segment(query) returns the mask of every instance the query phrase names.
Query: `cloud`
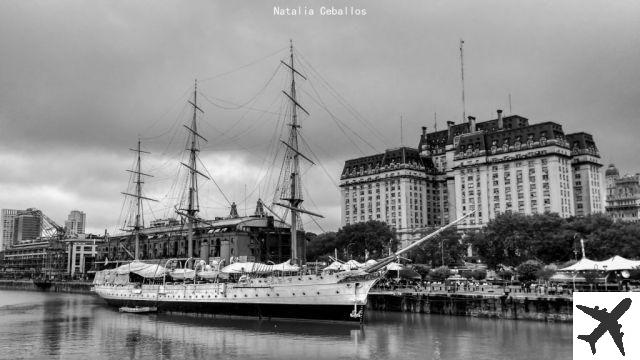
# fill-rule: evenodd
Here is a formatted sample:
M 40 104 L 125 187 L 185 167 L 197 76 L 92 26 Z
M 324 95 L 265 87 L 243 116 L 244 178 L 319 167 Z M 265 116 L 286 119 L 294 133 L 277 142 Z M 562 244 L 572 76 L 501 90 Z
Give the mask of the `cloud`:
M 199 78 L 199 105 L 205 110 L 198 129 L 209 141 L 203 144 L 201 158 L 229 199 L 244 206 L 246 183 L 248 213 L 258 197 L 272 198 L 274 172 L 278 171 L 273 158 L 287 133 L 283 115 L 288 111 L 280 90 L 289 88 L 287 68 L 277 68 L 280 60 L 288 61 L 288 40 L 293 37 L 300 71 L 310 80 L 297 79 L 299 101 L 312 116 L 300 115 L 303 150 L 319 164 L 305 173 L 309 195 L 304 206 L 328 212 L 322 226 L 332 230 L 339 226 L 339 193 L 336 187 L 344 160 L 371 154 L 400 145 L 400 115 L 403 119 L 403 144 L 416 147 L 421 125 L 433 129 L 435 116 L 441 129 L 447 120 L 462 121 L 459 39 L 465 38 L 466 112 L 482 121 L 493 117 L 498 107 L 528 117 L 531 122 L 554 121 L 561 123 L 566 132 L 585 131 L 593 134 L 605 162 L 615 162 L 622 172 L 636 172 L 638 146 L 632 136 L 639 132 L 640 75 L 635 66 L 640 61 L 638 3 L 558 1 L 552 3 L 488 1 L 323 1 L 192 1 L 178 6 L 172 1 L 86 2 L 68 0 L 63 7 L 49 2 L 7 1 L 0 3 L 0 183 L 2 208 L 38 207 L 62 221 L 71 208 L 85 210 L 91 229 L 116 228 L 128 177 L 124 171 L 132 165 L 131 148 L 141 136 L 144 148 L 152 152 L 143 163 L 156 177 L 147 180 L 145 192 L 162 200 L 160 204 L 148 206 L 147 218 L 169 216 L 178 195 L 178 160 L 186 147 L 184 127 L 192 117 L 187 100 L 191 98 L 194 78 Z M 368 9 L 365 17 L 273 16 L 273 6 L 353 6 Z M 229 205 L 213 183 L 202 183 L 202 207 L 207 216 L 224 216 Z

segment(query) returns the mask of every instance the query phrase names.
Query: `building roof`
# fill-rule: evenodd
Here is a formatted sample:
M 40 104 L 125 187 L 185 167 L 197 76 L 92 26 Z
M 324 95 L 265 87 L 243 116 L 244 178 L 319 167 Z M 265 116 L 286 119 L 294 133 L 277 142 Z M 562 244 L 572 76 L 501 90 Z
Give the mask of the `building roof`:
M 427 149 L 442 148 L 448 145 L 452 145 L 455 137 L 464 134 L 470 133 L 470 124 L 467 122 L 457 124 L 449 123 L 448 129 L 424 134 L 421 137 L 419 143 L 420 149 Z M 503 118 L 503 131 L 507 130 L 516 129 L 528 126 L 528 119 L 518 115 L 512 115 Z M 476 123 L 476 131 L 487 132 L 491 132 L 498 131 L 498 118 Z
M 408 147 L 402 147 L 394 149 L 387 149 L 384 153 L 348 160 L 345 163 L 342 173 L 343 177 L 349 174 L 359 172 L 383 168 L 383 167 L 395 164 L 399 165 L 402 164 L 414 165 L 420 167 L 424 170 L 427 165 L 417 149 Z
M 616 168 L 614 164 L 609 164 L 609 165 L 605 172 L 605 176 L 619 176 L 619 172 L 617 168 Z

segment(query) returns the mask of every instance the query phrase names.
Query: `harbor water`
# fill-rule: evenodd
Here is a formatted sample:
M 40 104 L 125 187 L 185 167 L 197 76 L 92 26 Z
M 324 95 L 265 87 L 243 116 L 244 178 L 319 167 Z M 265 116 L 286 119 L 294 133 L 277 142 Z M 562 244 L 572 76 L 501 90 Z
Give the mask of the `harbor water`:
M 367 322 L 363 327 L 334 323 L 320 323 L 273 321 L 239 318 L 159 314 L 136 314 L 120 313 L 115 309 L 107 307 L 101 299 L 90 295 L 0 290 L 0 358 L 5 359 L 266 359 L 537 359 L 568 359 L 572 353 L 572 324 L 474 318 L 438 315 L 371 311 L 367 313 Z

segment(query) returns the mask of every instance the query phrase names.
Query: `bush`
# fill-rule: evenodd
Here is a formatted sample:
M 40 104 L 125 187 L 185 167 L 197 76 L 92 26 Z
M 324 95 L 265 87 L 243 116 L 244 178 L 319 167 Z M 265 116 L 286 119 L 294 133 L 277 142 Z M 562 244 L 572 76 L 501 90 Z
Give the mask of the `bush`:
M 586 283 L 592 285 L 597 283 L 597 279 L 603 275 L 601 274 L 597 271 L 585 271 L 583 274 L 583 275 L 585 279 Z
M 419 274 L 424 279 L 428 275 L 430 271 L 430 267 L 428 265 L 420 264 L 417 264 L 413 265 L 413 270 Z
M 512 270 L 506 269 L 502 269 L 498 271 L 497 270 L 496 274 L 500 279 L 505 280 L 511 280 L 514 274 Z
M 430 279 L 433 281 L 438 281 L 442 282 L 443 281 L 451 275 L 451 273 L 450 269 L 446 266 L 441 266 L 432 270 L 430 273 Z
M 470 277 L 476 280 L 482 280 L 486 278 L 487 276 L 487 272 L 486 270 L 478 269 L 470 272 Z
M 545 266 L 545 267 L 537 271 L 536 274 L 537 279 L 543 280 L 545 281 L 549 281 L 552 276 L 556 273 L 556 268 L 551 266 Z
M 518 279 L 523 282 L 527 282 L 536 280 L 538 276 L 537 275 L 539 271 L 543 269 L 543 265 L 539 262 L 534 260 L 529 260 L 520 264 L 516 269 L 518 275 Z

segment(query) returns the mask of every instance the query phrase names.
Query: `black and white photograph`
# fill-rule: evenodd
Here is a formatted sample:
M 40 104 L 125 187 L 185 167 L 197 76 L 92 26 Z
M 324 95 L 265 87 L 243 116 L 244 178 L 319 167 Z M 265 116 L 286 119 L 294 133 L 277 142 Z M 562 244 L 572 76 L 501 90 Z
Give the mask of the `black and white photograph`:
M 429 0 L 0 0 L 0 359 L 531 359 L 619 359 L 640 357 L 634 314 L 640 314 L 640 213 L 640 3 L 636 1 Z

